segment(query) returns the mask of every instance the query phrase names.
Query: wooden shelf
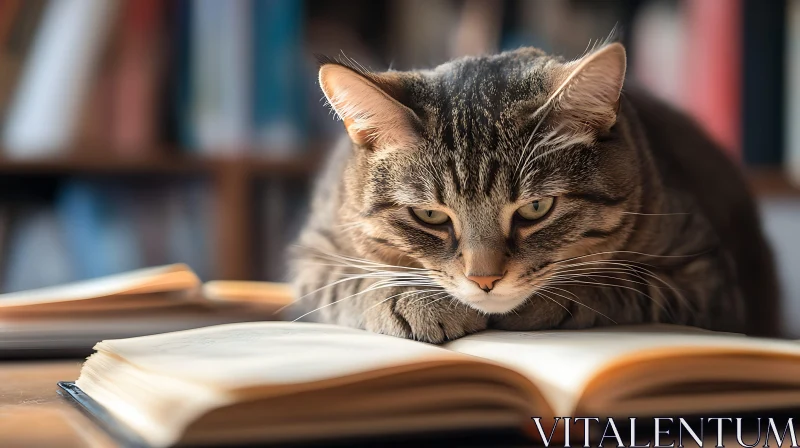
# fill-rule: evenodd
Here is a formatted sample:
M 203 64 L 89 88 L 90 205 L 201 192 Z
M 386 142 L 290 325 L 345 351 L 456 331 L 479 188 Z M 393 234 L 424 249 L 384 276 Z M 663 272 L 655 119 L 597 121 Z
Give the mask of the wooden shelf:
M 751 168 L 747 170 L 746 174 L 751 186 L 753 193 L 760 198 L 779 198 L 783 197 L 800 199 L 800 187 L 790 181 L 785 172 L 777 168 Z
M 256 176 L 271 175 L 290 176 L 311 175 L 319 166 L 323 157 L 322 152 L 313 152 L 302 155 L 285 157 L 266 157 L 250 156 L 225 158 L 221 157 L 161 156 L 135 158 L 124 158 L 73 156 L 41 159 L 10 159 L 0 158 L 0 175 L 66 175 L 85 174 L 108 175 L 151 175 L 172 174 L 195 175 L 211 175 L 221 171 L 234 170 Z
M 119 177 L 203 177 L 210 182 L 213 211 L 212 242 L 215 254 L 213 278 L 217 279 L 248 280 L 253 278 L 254 272 L 255 249 L 253 243 L 254 221 L 254 181 L 269 177 L 294 178 L 309 181 L 324 159 L 323 146 L 309 146 L 304 153 L 283 157 L 258 155 L 257 151 L 237 151 L 243 155 L 230 157 L 181 155 L 176 148 L 147 148 L 152 155 L 140 157 L 125 157 L 115 156 L 107 151 L 80 148 L 84 151 L 64 151 L 65 155 L 61 157 L 34 159 L 18 159 L 0 158 L 0 176 L 35 179 L 44 176 L 51 177 L 74 176 Z

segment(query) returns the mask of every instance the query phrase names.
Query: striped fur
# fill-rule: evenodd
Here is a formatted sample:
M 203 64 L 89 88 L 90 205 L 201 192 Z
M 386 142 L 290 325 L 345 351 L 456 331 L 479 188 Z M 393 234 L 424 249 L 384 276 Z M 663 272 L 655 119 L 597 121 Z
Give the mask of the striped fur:
M 770 330 L 746 325 L 769 320 L 776 297 L 770 254 L 763 238 L 753 203 L 737 170 L 690 120 L 633 88 L 620 94 L 624 72 L 624 48 L 611 43 L 573 63 L 527 48 L 492 56 L 462 58 L 427 71 L 370 73 L 352 63 L 327 61 L 320 72 L 322 89 L 352 137 L 339 143 L 314 195 L 311 214 L 292 255 L 292 280 L 298 296 L 294 309 L 302 318 L 332 322 L 423 341 L 441 342 L 489 327 L 511 329 L 583 328 L 597 325 L 664 322 L 764 333 Z M 467 267 L 489 260 L 505 274 L 488 293 L 465 277 Z M 556 197 L 552 210 L 540 221 L 526 222 L 514 211 L 541 197 Z M 429 227 L 410 214 L 411 207 L 444 211 L 452 218 L 449 224 Z

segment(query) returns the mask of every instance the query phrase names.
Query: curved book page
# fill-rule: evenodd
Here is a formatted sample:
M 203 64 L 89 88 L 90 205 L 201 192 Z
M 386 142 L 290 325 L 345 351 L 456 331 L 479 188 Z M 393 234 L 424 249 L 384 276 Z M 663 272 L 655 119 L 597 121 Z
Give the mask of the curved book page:
M 154 446 L 166 446 L 179 441 L 256 442 L 367 435 L 371 432 L 396 433 L 476 427 L 520 427 L 533 413 L 551 415 L 540 394 L 524 376 L 493 362 L 455 353 L 433 345 L 338 326 L 309 323 L 263 322 L 227 325 L 128 339 L 104 341 L 94 347 L 98 351 L 87 360 L 76 384 L 115 417 Z
M 47 305 L 66 302 L 78 302 L 110 298 L 114 296 L 137 296 L 142 295 L 139 300 L 147 300 L 143 295 L 154 293 L 164 293 L 180 291 L 187 291 L 198 286 L 200 281 L 186 264 L 174 264 L 165 266 L 144 269 L 88 280 L 57 286 L 0 295 L 0 315 L 8 312 L 20 310 L 28 311 L 38 307 L 46 309 Z M 164 301 L 162 296 L 159 301 Z
M 762 410 L 769 407 L 780 408 L 800 402 L 800 344 L 790 341 L 755 338 L 729 333 L 717 333 L 694 328 L 670 325 L 640 325 L 596 328 L 587 330 L 569 330 L 529 332 L 486 331 L 448 343 L 445 348 L 499 362 L 522 373 L 535 383 L 551 405 L 556 415 L 565 416 L 602 414 L 623 416 L 638 415 L 647 416 L 668 411 L 685 413 L 719 411 Z M 703 400 L 698 400 L 698 391 L 703 391 Z

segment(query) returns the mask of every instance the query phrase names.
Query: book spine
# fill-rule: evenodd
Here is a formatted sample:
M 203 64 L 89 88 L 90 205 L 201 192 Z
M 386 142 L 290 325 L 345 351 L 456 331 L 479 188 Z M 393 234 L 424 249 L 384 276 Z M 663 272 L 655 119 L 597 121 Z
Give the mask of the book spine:
M 630 72 L 634 79 L 658 97 L 676 106 L 682 107 L 685 102 L 685 79 L 682 68 L 686 65 L 684 48 L 685 28 L 685 13 L 674 4 L 663 2 L 650 2 L 641 7 L 634 21 L 632 32 L 633 53 L 637 56 L 632 60 Z
M 183 151 L 192 152 L 197 148 L 196 134 L 193 128 L 192 109 L 192 91 L 193 87 L 192 72 L 192 30 L 193 3 L 189 0 L 178 0 L 170 4 L 168 25 L 171 56 L 167 71 L 168 90 L 166 126 L 170 139 L 176 143 Z
M 704 0 L 685 3 L 689 31 L 688 46 L 684 48 L 688 57 L 685 84 L 688 91 L 686 97 L 686 110 L 700 122 L 712 138 L 718 142 L 734 160 L 741 160 L 741 81 L 740 74 L 742 46 L 741 25 L 741 0 Z
M 19 76 L 25 59 L 28 54 L 43 12 L 46 0 L 31 0 L 23 2 L 19 0 L 7 0 L 0 4 L 0 130 L 3 127 L 13 93 L 17 85 Z
M 159 0 L 136 0 L 127 2 L 122 26 L 116 63 L 113 68 L 112 123 L 111 127 L 112 131 L 111 146 L 124 155 L 136 155 L 153 147 L 156 141 L 156 121 L 158 117 L 157 98 L 157 85 L 160 73 L 161 57 L 161 47 L 159 37 L 164 3 Z
M 287 192 L 284 183 L 279 179 L 266 181 L 263 187 L 263 198 L 261 202 L 264 207 L 262 211 L 260 227 L 262 231 L 261 248 L 260 253 L 264 257 L 261 263 L 262 269 L 261 275 L 264 280 L 271 281 L 279 281 L 281 274 L 281 266 L 285 265 L 283 255 L 284 248 L 281 242 L 284 241 L 283 229 L 287 216 Z
M 246 146 L 249 140 L 250 62 L 250 27 L 249 23 L 250 1 L 220 2 L 213 0 L 199 0 L 193 3 L 192 14 L 192 84 L 191 101 L 192 127 L 196 130 L 198 145 L 201 151 L 229 155 Z
M 7 0 L 0 3 L 0 129 L 2 125 L 4 113 L 7 107 L 8 98 L 14 86 L 19 64 L 14 60 L 18 58 L 13 52 L 9 41 L 9 37 L 14 26 L 14 20 L 19 18 L 17 16 L 19 10 L 20 0 Z
M 222 25 L 224 38 L 221 43 L 220 54 L 223 66 L 227 68 L 222 74 L 222 116 L 225 121 L 224 139 L 221 145 L 229 152 L 233 154 L 241 153 L 249 144 L 251 140 L 251 124 L 250 117 L 252 90 L 252 51 L 251 24 L 252 4 L 251 0 L 240 0 L 233 2 L 225 2 L 225 6 Z
M 140 246 L 129 211 L 131 198 L 130 192 L 112 184 L 100 184 L 84 181 L 70 181 L 62 187 L 56 202 L 56 207 L 63 231 L 65 241 L 75 272 L 76 279 L 88 279 L 135 269 L 142 266 Z
M 790 0 L 788 4 L 786 39 L 787 44 L 786 57 L 787 76 L 786 81 L 786 113 L 785 117 L 786 141 L 786 165 L 789 176 L 793 183 L 800 186 L 800 0 Z
M 302 2 L 287 0 L 254 0 L 253 9 L 253 29 L 254 43 L 253 47 L 254 97 L 252 117 L 256 145 L 273 154 L 286 155 L 305 144 L 306 126 L 305 93 L 303 89 L 304 73 L 302 54 Z
M 43 19 L 29 58 L 25 65 L 20 84 L 12 102 L 3 133 L 3 142 L 11 157 L 31 157 L 53 155 L 71 143 L 80 115 L 80 109 L 89 85 L 90 75 L 118 2 L 114 0 L 98 1 L 90 0 L 60 0 L 48 3 Z
M 4 285 L 5 292 L 11 292 L 50 286 L 75 280 L 74 264 L 65 248 L 64 242 L 60 235 L 61 224 L 51 208 L 40 205 L 28 206 L 17 215 L 8 244 L 8 260 L 4 277 L 6 281 Z
M 783 141 L 784 48 L 786 3 L 782 1 L 743 0 L 744 36 L 743 91 L 742 106 L 744 129 L 742 145 L 745 164 L 751 166 L 780 166 L 782 161 Z
M 180 187 L 169 190 L 166 206 L 167 213 L 166 224 L 161 230 L 166 236 L 166 254 L 168 262 L 185 262 L 191 265 L 194 272 L 201 278 L 207 279 L 211 277 L 211 267 L 215 258 L 212 253 L 209 245 L 211 230 L 209 223 L 213 221 L 213 214 L 211 210 L 210 195 L 205 185 L 198 183 L 194 183 Z

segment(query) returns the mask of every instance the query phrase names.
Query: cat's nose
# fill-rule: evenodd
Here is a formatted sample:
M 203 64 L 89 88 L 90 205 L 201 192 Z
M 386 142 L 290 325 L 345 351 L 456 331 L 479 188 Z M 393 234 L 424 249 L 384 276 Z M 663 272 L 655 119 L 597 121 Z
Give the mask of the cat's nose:
M 486 292 L 488 292 L 493 289 L 495 283 L 503 278 L 503 275 L 467 275 L 468 279 L 476 283 L 480 288 Z

